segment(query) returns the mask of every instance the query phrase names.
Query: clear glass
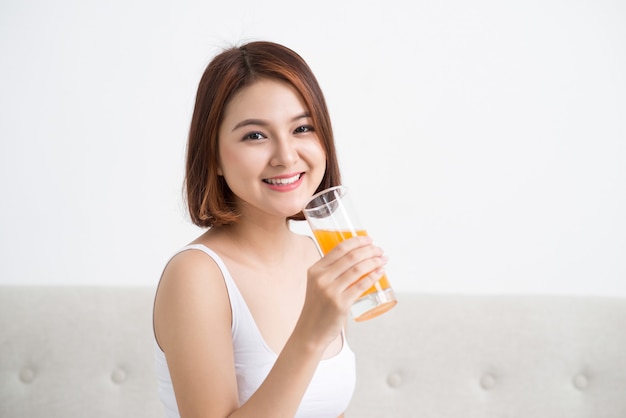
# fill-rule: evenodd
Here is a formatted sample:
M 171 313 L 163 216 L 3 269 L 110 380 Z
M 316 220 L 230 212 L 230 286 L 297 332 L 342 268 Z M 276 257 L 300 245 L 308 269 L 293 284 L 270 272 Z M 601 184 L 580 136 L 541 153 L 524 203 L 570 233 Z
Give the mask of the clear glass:
M 305 206 L 303 212 L 312 231 L 321 253 L 325 255 L 341 242 L 349 238 L 360 235 L 365 236 L 367 232 L 359 220 L 347 187 L 343 186 L 336 186 L 320 192 L 314 195 Z M 355 302 L 351 308 L 351 316 L 357 322 L 366 321 L 387 312 L 397 304 L 397 300 L 385 274 Z

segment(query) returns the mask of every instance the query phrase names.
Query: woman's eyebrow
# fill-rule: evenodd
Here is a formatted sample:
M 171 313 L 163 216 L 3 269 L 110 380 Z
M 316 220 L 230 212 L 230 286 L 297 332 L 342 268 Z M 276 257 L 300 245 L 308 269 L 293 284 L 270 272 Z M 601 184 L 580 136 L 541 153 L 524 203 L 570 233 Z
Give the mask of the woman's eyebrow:
M 299 119 L 310 118 L 311 116 L 309 112 L 305 112 L 297 116 L 292 119 L 292 122 L 299 120 Z
M 269 124 L 268 123 L 260 119 L 246 119 L 242 121 L 241 121 L 235 125 L 232 131 L 234 131 L 242 127 L 253 125 L 267 126 Z
M 267 126 L 270 124 L 266 121 L 261 119 L 256 119 L 250 118 L 252 119 L 246 119 L 241 121 L 235 125 L 232 131 L 234 131 L 242 127 L 248 126 L 250 125 Z M 301 119 L 310 118 L 310 114 L 307 112 L 298 115 L 291 119 L 291 123 Z

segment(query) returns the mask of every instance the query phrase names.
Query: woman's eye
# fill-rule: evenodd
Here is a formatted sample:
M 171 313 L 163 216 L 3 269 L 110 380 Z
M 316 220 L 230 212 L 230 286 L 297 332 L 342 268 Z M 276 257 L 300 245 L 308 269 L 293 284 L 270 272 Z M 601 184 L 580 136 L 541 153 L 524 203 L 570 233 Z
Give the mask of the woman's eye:
M 253 132 L 244 136 L 243 140 L 257 140 L 265 138 L 265 137 L 262 133 L 258 132 Z
M 295 133 L 300 133 L 313 132 L 314 130 L 313 126 L 309 125 L 304 125 L 297 128 L 296 127 Z

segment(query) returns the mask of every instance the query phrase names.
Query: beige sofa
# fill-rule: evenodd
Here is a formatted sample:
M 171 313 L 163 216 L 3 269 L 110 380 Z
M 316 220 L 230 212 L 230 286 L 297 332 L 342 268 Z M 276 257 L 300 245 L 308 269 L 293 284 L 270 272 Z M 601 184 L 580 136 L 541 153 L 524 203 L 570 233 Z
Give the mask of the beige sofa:
M 461 295 L 428 295 L 400 293 L 398 306 L 388 314 L 365 323 L 349 324 L 349 342 L 358 357 L 358 388 L 346 417 L 493 418 L 626 418 L 626 300 L 616 298 L 547 296 Z M 0 286 L 0 418 L 160 418 L 164 415 L 155 391 L 151 319 L 153 288 L 95 287 L 42 287 Z

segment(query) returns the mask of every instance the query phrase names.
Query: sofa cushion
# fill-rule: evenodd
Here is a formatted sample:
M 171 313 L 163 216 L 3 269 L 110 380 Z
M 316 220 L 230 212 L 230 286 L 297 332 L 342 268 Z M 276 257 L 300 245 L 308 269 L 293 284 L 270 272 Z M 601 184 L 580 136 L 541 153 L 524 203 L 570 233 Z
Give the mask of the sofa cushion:
M 357 386 L 348 417 L 388 417 L 453 418 L 494 417 L 555 418 L 559 417 L 626 418 L 626 299 L 583 296 L 518 295 L 427 295 L 400 293 L 398 305 L 390 312 L 366 322 L 349 324 L 348 337 L 357 358 Z
M 41 287 L 1 286 L 0 292 L 0 417 L 13 418 L 68 418 L 72 417 L 107 418 L 156 418 L 164 416 L 162 407 L 157 397 L 153 365 L 153 347 L 151 315 L 154 290 L 149 288 L 107 287 Z

